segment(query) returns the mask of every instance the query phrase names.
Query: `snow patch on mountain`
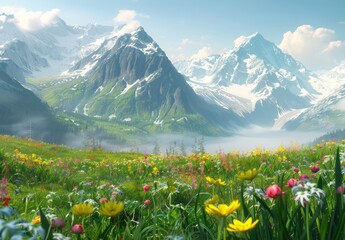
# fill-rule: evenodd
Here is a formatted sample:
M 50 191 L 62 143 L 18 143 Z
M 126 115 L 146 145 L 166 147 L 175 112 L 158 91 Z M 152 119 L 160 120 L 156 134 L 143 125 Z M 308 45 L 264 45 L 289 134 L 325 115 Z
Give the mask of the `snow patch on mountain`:
M 335 103 L 333 107 L 335 111 L 336 110 L 343 111 L 345 112 L 345 99 L 340 99 L 339 101 Z

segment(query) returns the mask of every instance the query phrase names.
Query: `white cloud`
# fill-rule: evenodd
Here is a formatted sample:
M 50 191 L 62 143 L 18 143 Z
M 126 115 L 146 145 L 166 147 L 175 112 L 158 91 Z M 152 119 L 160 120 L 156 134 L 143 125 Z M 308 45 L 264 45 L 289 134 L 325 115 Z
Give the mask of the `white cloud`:
M 335 39 L 336 35 L 334 30 L 325 28 L 315 28 L 309 25 L 302 25 L 297 28 L 294 32 L 289 31 L 284 34 L 283 39 L 279 46 L 282 49 L 300 61 L 304 64 L 309 68 L 313 70 L 319 70 L 328 69 L 338 64 L 345 59 L 345 41 L 337 40 Z
M 119 10 L 119 11 L 116 17 L 114 18 L 115 22 L 123 24 L 126 24 L 132 22 L 136 18 L 137 14 L 137 12 L 133 10 Z
M 212 54 L 212 52 L 211 48 L 207 47 L 202 47 L 196 54 L 192 55 L 192 57 L 190 58 L 195 59 L 201 59 L 206 57 Z
M 121 28 L 117 34 L 122 35 L 127 33 L 131 33 L 140 27 L 140 23 L 139 22 L 134 20 L 135 21 L 132 21 L 128 23 Z
M 7 14 L 11 14 L 14 15 L 15 20 L 15 24 L 20 28 L 25 31 L 34 31 L 51 25 L 55 23 L 60 13 L 60 10 L 55 8 L 45 12 L 39 11 L 30 11 L 24 8 L 18 8 L 9 6 L 5 6 L 0 8 L 0 12 L 3 12 Z

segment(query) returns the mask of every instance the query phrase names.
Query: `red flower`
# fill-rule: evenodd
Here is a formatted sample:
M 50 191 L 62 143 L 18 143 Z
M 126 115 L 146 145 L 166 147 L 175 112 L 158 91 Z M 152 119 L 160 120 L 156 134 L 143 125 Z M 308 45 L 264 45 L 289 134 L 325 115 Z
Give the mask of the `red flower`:
M 320 170 L 319 167 L 315 166 L 312 166 L 311 169 L 312 172 L 315 173 L 319 171 Z
M 9 201 L 12 199 L 9 197 L 5 197 L 3 204 L 3 206 L 8 206 L 9 205 Z
M 83 233 L 83 226 L 80 224 L 76 224 L 72 227 L 71 231 L 74 233 L 78 234 L 79 235 Z
M 296 180 L 292 178 L 288 180 L 287 185 L 287 186 L 291 188 L 295 186 L 297 182 L 297 180 Z
M 143 191 L 146 192 L 150 190 L 150 186 L 149 185 L 145 185 L 143 188 Z
M 150 200 L 145 200 L 144 203 L 145 205 L 149 205 L 150 204 Z
M 271 186 L 266 189 L 266 193 L 265 197 L 268 198 L 277 198 L 281 195 L 284 194 L 279 186 L 275 184 Z
M 307 179 L 308 181 L 309 177 L 305 174 L 301 174 L 303 175 L 300 175 L 299 179 L 302 180 Z

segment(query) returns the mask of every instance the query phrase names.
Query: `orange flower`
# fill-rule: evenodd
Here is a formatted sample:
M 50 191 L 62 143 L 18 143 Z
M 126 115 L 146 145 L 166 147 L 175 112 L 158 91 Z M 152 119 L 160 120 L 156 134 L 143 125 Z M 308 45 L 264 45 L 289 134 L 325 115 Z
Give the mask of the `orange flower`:
M 33 224 L 40 224 L 41 222 L 41 217 L 40 216 L 36 216 L 31 222 Z

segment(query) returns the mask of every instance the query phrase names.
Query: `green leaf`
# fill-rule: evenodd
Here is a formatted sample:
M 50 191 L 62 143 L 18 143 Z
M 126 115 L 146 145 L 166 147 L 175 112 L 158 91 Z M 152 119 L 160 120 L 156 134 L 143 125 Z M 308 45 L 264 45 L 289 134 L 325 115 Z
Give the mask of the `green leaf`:
M 53 239 L 53 236 L 51 230 L 51 226 L 47 218 L 43 212 L 41 208 L 39 208 L 40 215 L 41 219 L 41 224 L 44 230 L 46 235 L 45 238 L 47 240 Z

